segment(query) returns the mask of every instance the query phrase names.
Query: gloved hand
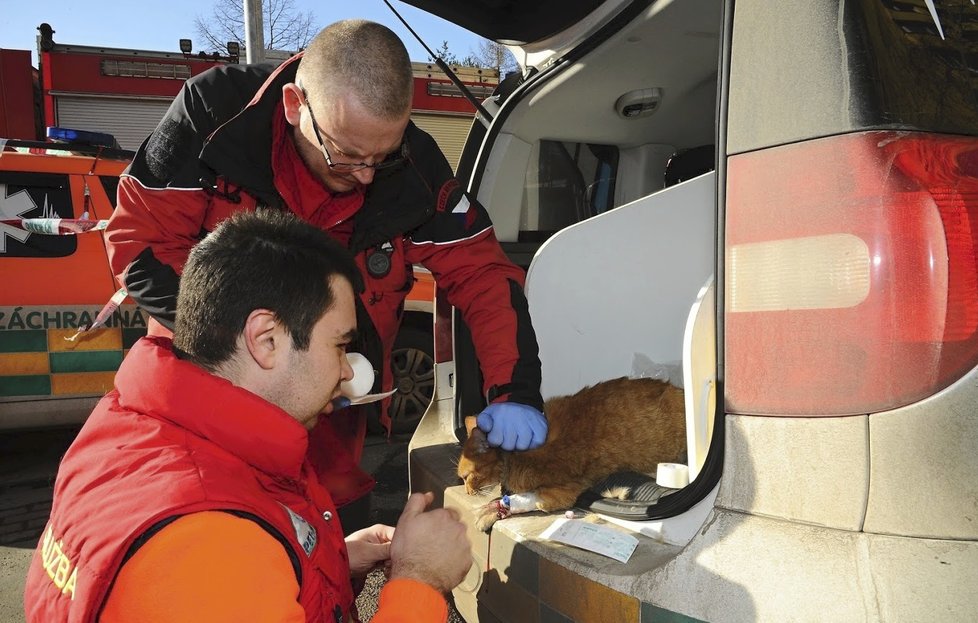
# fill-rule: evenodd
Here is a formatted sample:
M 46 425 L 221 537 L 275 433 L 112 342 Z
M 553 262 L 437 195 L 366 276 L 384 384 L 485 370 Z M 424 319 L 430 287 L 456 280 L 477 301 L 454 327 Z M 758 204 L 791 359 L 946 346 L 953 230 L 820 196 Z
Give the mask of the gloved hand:
M 542 412 L 531 406 L 513 402 L 503 402 L 489 405 L 477 416 L 477 426 L 487 434 L 489 445 L 509 451 L 516 450 L 520 451 L 537 448 L 543 444 L 546 438 L 548 429 L 547 421 Z

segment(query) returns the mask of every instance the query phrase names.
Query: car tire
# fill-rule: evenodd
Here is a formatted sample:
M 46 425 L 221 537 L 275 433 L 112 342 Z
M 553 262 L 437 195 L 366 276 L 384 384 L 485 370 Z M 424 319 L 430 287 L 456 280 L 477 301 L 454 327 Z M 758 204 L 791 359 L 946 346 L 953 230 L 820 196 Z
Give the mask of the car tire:
M 405 434 L 413 432 L 431 402 L 434 392 L 434 371 L 433 336 L 416 327 L 403 325 L 398 333 L 391 353 L 391 370 L 393 378 L 393 387 L 397 390 L 391 397 L 388 413 L 392 423 L 391 433 L 396 434 Z M 383 430 L 378 421 L 370 427 L 375 430 Z

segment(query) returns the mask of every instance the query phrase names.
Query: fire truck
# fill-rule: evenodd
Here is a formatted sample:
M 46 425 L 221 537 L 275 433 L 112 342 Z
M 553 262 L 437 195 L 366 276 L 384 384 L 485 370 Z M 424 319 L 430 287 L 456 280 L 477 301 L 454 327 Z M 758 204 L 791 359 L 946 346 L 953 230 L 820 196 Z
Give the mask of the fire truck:
M 181 51 L 168 52 L 56 43 L 53 37 L 55 31 L 48 23 L 38 26 L 38 69 L 33 69 L 29 51 L 0 49 L 0 79 L 5 87 L 0 97 L 0 138 L 41 139 L 46 125 L 113 134 L 122 149 L 135 150 L 158 123 L 185 80 L 217 65 L 242 62 L 237 43 L 231 41 L 226 52 L 192 52 L 192 41 L 180 39 Z M 453 167 L 457 164 L 464 143 L 475 114 L 475 108 L 434 63 L 414 62 L 414 93 L 412 120 L 435 138 Z M 499 81 L 499 70 L 488 68 L 452 67 L 457 75 L 479 101 L 490 95 Z M 291 56 L 289 52 L 271 50 L 266 60 L 280 62 Z

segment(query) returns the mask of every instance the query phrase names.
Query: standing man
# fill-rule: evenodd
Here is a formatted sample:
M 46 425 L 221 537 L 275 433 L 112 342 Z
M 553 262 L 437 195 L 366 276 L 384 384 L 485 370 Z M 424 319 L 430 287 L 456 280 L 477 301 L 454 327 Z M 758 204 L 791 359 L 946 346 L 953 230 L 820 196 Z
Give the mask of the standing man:
M 291 212 L 327 232 L 353 253 L 366 285 L 356 301 L 360 338 L 355 346 L 381 371 L 379 391 L 392 387 L 389 359 L 402 314 L 404 298 L 413 285 L 412 264 L 425 265 L 470 327 L 485 380 L 484 389 L 489 405 L 478 419 L 492 444 L 519 451 L 541 445 L 548 427 L 542 412 L 538 350 L 522 288 L 524 274 L 504 256 L 485 210 L 463 191 L 434 139 L 410 122 L 413 76 L 406 49 L 394 33 L 380 24 L 359 20 L 337 22 L 320 32 L 304 52 L 280 65 L 228 65 L 208 71 L 188 81 L 153 134 L 145 141 L 119 185 L 118 204 L 106 232 L 112 268 L 137 303 L 151 315 L 150 334 L 165 334 L 174 327 L 179 276 L 191 246 L 231 214 L 266 206 Z M 351 408 L 325 419 L 311 434 L 310 459 L 339 506 L 365 500 L 375 481 L 358 468 L 366 427 L 364 410 Z
M 353 289 L 361 277 L 349 254 L 325 233 L 284 212 L 265 210 L 228 219 L 192 251 L 182 276 L 174 339 L 147 336 L 135 344 L 116 375 L 115 386 L 100 402 L 63 458 L 55 485 L 51 515 L 29 569 L 24 602 L 29 623 L 72 621 L 128 622 L 347 621 L 353 604 L 352 582 L 380 564 L 391 569 L 374 621 L 446 621 L 448 608 L 442 595 L 459 583 L 472 563 L 464 526 L 449 509 L 423 512 L 432 494 L 416 494 L 409 499 L 396 529 L 378 524 L 344 538 L 332 499 L 316 478 L 306 457 L 307 431 L 321 415 L 328 419 L 341 382 L 353 377 L 345 354 L 357 331 Z

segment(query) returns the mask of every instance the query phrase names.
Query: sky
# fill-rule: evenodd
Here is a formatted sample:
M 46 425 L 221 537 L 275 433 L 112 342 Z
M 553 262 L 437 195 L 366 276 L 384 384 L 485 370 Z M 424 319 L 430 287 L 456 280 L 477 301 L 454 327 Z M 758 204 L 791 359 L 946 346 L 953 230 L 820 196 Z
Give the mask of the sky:
M 213 0 L 0 0 L 0 48 L 31 50 L 37 67 L 36 27 L 45 21 L 55 30 L 54 42 L 66 44 L 174 52 L 179 52 L 179 38 L 195 39 L 194 52 L 200 50 L 194 22 L 197 16 L 208 17 L 213 13 Z M 427 62 L 430 56 L 381 0 L 293 0 L 296 10 L 301 13 L 312 12 L 319 27 L 341 19 L 361 18 L 383 23 L 399 35 L 407 48 L 412 61 Z M 477 50 L 480 37 L 466 30 L 396 0 L 394 6 L 432 50 L 440 49 L 443 41 L 447 41 L 450 52 L 461 59 Z

